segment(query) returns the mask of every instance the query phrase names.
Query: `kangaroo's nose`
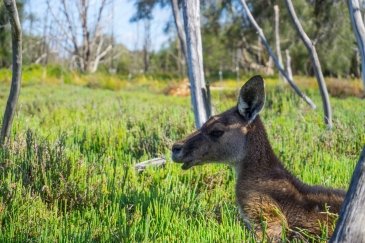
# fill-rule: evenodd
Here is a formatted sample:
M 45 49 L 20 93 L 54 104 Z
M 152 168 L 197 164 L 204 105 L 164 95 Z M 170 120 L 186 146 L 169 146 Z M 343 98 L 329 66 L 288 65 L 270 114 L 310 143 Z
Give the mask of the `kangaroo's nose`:
M 183 145 L 181 144 L 175 143 L 172 147 L 172 153 L 176 155 L 177 154 L 178 154 L 182 151 Z

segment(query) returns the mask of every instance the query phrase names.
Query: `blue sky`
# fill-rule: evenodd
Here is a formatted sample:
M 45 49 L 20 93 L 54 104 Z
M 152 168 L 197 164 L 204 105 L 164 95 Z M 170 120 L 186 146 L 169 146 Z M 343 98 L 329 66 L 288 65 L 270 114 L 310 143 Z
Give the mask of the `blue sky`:
M 144 26 L 142 21 L 138 24 L 134 23 L 130 23 L 130 19 L 135 11 L 133 0 L 122 0 L 117 2 L 122 2 L 115 9 L 115 18 L 120 18 L 115 21 L 114 29 L 115 33 L 119 34 L 118 40 L 119 40 L 130 49 L 133 49 L 137 40 L 137 30 L 139 30 L 139 42 L 137 46 L 142 47 L 143 30 Z M 153 49 L 156 50 L 160 48 L 168 39 L 168 37 L 163 31 L 166 23 L 172 18 L 172 14 L 171 9 L 167 7 L 163 9 L 156 7 L 153 14 L 154 18 L 151 23 L 151 40 Z
M 125 45 L 128 49 L 132 50 L 141 48 L 143 44 L 144 29 L 144 25 L 142 21 L 139 23 L 131 23 L 130 19 L 133 15 L 135 11 L 134 0 L 114 0 L 114 34 L 117 42 Z M 171 9 L 168 7 L 161 9 L 157 6 L 153 13 L 154 18 L 151 23 L 151 44 L 153 50 L 158 50 L 167 42 L 169 37 L 163 31 L 165 25 L 172 17 Z M 26 11 L 34 13 L 41 22 L 44 18 L 46 9 L 46 0 L 28 0 L 26 6 Z M 42 24 L 40 23 L 32 27 L 35 33 L 42 33 Z M 91 3 L 97 4 L 100 0 L 90 0 Z M 110 15 L 110 10 L 106 10 L 105 13 Z M 29 23 L 25 23 L 25 28 L 29 27 Z M 109 27 L 107 31 L 111 32 L 112 27 Z

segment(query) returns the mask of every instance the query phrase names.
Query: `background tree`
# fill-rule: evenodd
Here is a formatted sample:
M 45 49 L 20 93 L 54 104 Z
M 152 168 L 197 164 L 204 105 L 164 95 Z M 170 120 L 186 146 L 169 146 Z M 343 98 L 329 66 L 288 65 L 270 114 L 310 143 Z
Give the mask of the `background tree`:
M 10 131 L 15 113 L 16 105 L 17 105 L 21 82 L 22 56 L 22 34 L 20 22 L 15 0 L 4 0 L 4 4 L 9 17 L 9 21 L 11 26 L 12 50 L 12 81 L 11 85 L 10 92 L 6 106 L 5 112 L 3 117 L 2 126 L 0 137 L 0 144 L 3 145 L 10 136 Z
M 187 51 L 186 60 L 188 68 L 188 74 L 190 83 L 191 99 L 194 112 L 196 128 L 200 128 L 210 116 L 210 105 L 207 88 L 205 82 L 203 63 L 202 46 L 200 26 L 200 0 L 183 0 L 183 12 L 186 41 Z
M 363 20 L 361 14 L 360 9 L 360 5 L 358 0 L 351 0 L 348 2 L 349 8 L 350 16 L 353 29 L 355 35 L 359 53 L 361 54 L 362 78 L 364 89 L 365 87 L 365 28 Z
M 290 16 L 296 30 L 301 39 L 308 51 L 310 58 L 314 71 L 318 84 L 322 99 L 323 106 L 324 112 L 324 121 L 328 128 L 331 129 L 333 125 L 332 124 L 332 111 L 331 107 L 328 93 L 322 71 L 321 66 L 316 49 L 313 43 L 309 38 L 305 32 L 297 16 L 292 4 L 291 0 L 286 0 L 285 2 L 287 6 L 288 12 Z
M 241 0 L 242 5 L 249 20 L 253 27 L 255 28 L 262 43 L 266 47 L 267 51 L 274 61 L 275 64 L 280 73 L 283 75 L 293 89 L 299 97 L 300 97 L 313 109 L 317 108 L 310 98 L 305 95 L 294 82 L 290 79 L 283 66 L 280 64 L 278 59 L 271 48 L 262 30 L 255 20 L 251 13 L 249 8 L 245 0 Z
M 97 70 L 98 66 L 112 48 L 112 45 L 105 45 L 105 40 L 102 25 L 105 20 L 105 16 L 103 14 L 107 5 L 111 3 L 111 1 L 104 0 L 100 1 L 98 6 L 93 8 L 95 11 L 95 17 L 94 21 L 90 21 L 90 2 L 87 0 L 80 0 L 76 2 L 67 0 L 56 0 L 58 1 L 47 0 L 48 8 L 62 33 L 66 38 L 66 42 L 63 43 L 63 47 L 72 57 L 74 63 L 78 69 L 84 72 L 94 72 Z
M 5 5 L 0 5 L 0 67 L 10 67 L 11 63 L 11 27 L 9 23 L 9 17 L 7 13 Z M 24 1 L 16 1 L 17 6 L 20 20 L 21 22 L 24 18 L 23 9 L 24 3 Z

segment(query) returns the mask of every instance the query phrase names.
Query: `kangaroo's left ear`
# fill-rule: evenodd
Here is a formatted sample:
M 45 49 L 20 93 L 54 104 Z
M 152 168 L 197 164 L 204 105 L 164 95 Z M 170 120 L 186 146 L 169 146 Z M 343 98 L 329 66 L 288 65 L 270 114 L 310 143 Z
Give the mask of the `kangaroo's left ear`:
M 249 123 L 253 121 L 263 108 L 265 101 L 265 94 L 264 81 L 261 76 L 254 76 L 245 83 L 242 87 L 238 98 L 238 102 L 237 106 L 239 114 Z

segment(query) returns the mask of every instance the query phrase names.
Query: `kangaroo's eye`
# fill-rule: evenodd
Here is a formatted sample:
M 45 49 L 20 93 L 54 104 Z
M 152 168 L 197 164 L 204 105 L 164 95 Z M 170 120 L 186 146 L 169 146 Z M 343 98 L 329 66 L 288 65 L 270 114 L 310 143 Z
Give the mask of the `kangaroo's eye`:
M 217 138 L 221 137 L 224 133 L 224 131 L 218 130 L 214 130 L 210 132 L 209 135 L 215 138 Z

